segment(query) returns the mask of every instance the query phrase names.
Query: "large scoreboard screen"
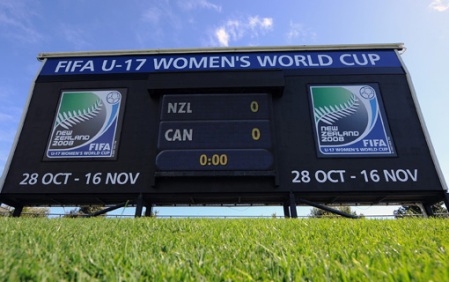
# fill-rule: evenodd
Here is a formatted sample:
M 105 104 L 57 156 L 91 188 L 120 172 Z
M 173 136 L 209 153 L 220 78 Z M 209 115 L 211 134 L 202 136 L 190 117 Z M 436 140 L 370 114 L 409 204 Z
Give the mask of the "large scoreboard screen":
M 408 74 L 400 58 L 401 44 L 373 45 L 171 50 L 40 54 L 42 67 L 34 83 L 17 137 L 0 184 L 0 201 L 13 205 L 76 205 L 89 204 L 112 205 L 140 197 L 147 203 L 158 205 L 258 204 L 275 205 L 294 199 L 302 199 L 319 203 L 378 204 L 421 202 L 429 205 L 446 198 L 446 187 L 422 120 Z

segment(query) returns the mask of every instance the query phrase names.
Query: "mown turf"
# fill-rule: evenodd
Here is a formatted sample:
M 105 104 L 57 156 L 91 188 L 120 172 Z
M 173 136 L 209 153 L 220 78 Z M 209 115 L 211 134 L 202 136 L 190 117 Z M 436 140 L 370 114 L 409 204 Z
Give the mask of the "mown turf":
M 334 219 L 158 219 L 151 218 L 123 219 L 92 218 L 88 219 L 50 219 L 0 218 L 0 281 L 180 281 L 431 281 L 449 281 L 449 219 L 360 220 Z

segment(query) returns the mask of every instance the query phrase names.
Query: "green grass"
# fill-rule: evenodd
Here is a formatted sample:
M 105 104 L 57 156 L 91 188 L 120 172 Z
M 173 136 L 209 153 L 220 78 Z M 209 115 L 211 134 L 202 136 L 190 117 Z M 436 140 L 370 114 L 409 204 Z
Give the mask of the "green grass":
M 152 218 L 122 219 L 91 218 L 87 219 L 52 219 L 0 218 L 0 281 L 194 281 L 449 281 L 449 219 L 358 220 L 338 219 L 156 219 Z

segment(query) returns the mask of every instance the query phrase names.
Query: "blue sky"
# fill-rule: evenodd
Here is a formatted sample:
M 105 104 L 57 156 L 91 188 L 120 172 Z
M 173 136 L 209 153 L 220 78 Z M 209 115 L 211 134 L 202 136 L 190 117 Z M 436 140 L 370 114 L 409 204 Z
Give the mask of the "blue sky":
M 407 49 L 402 58 L 411 75 L 421 109 L 437 156 L 444 175 L 448 180 L 449 172 L 449 147 L 446 141 L 449 136 L 447 123 L 448 119 L 449 91 L 445 84 L 449 78 L 449 0 L 319 0 L 311 1 L 285 0 L 275 1 L 261 0 L 257 1 L 231 0 L 222 1 L 210 0 L 155 0 L 151 1 L 85 0 L 74 1 L 22 0 L 0 0 L 0 174 L 4 169 L 30 88 L 41 64 L 35 59 L 39 52 L 51 52 L 186 48 L 215 47 L 356 44 L 403 42 Z M 369 214 L 371 209 L 361 209 L 362 213 Z

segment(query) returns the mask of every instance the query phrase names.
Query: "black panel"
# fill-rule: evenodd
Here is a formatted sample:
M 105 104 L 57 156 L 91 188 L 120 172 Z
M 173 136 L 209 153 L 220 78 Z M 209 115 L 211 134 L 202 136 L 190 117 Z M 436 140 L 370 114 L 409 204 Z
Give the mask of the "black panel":
M 337 202 L 362 203 L 434 202 L 443 199 L 443 190 L 422 129 L 407 80 L 402 68 L 373 68 L 368 70 L 340 69 L 311 70 L 166 73 L 138 74 L 42 76 L 38 78 L 15 152 L 7 174 L 1 196 L 1 201 L 14 204 L 52 205 L 69 204 L 113 204 L 135 199 L 141 192 L 147 202 L 163 205 L 182 204 L 213 204 L 217 203 L 276 204 L 287 201 L 290 193 L 308 200 L 327 203 Z M 345 154 L 328 156 L 319 153 L 312 103 L 310 96 L 310 86 L 373 86 L 382 102 L 381 113 L 386 122 L 389 136 L 394 154 L 352 156 Z M 126 94 L 126 104 L 121 114 L 123 119 L 114 158 L 106 159 L 92 157 L 88 159 L 70 158 L 49 161 L 44 158 L 63 91 L 105 90 L 119 89 Z M 367 146 L 376 146 L 376 141 L 367 141 Z

